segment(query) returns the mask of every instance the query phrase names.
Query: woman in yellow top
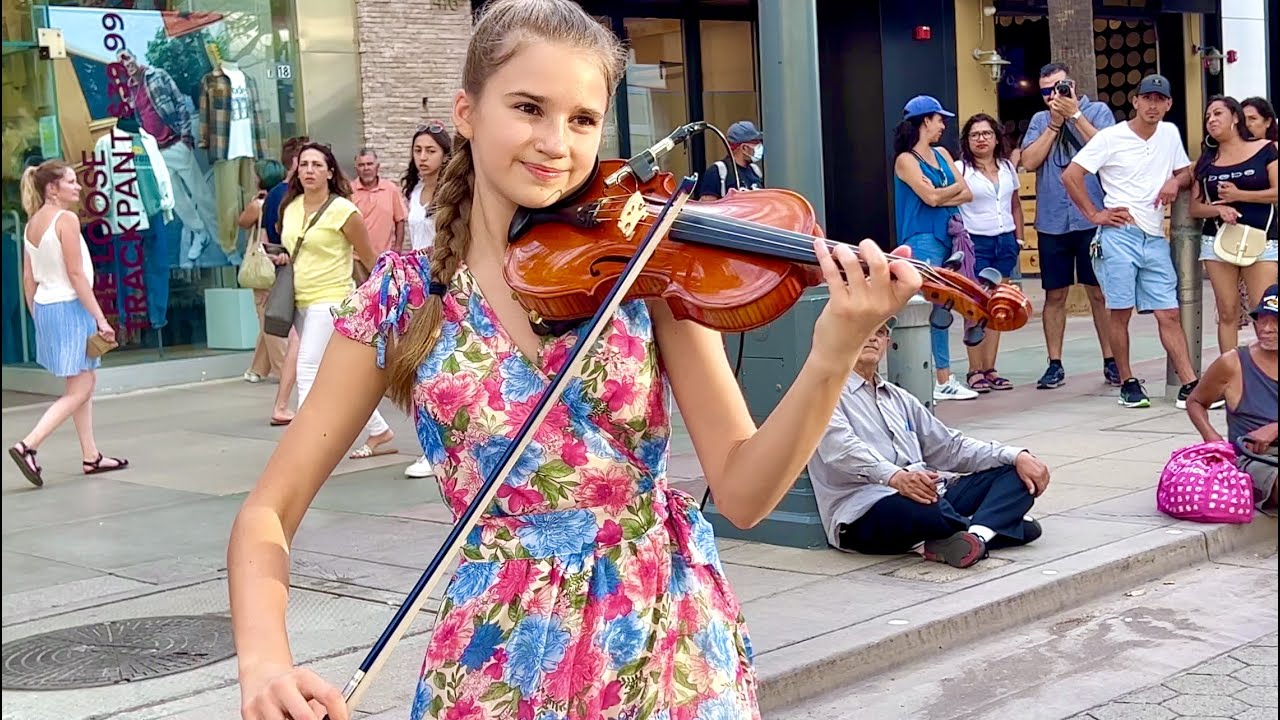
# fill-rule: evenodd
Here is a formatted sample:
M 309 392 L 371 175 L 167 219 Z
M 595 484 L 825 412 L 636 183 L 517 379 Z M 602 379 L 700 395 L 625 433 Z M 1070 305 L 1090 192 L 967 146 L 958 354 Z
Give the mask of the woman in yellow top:
M 356 288 L 352 274 L 355 252 L 368 268 L 376 262 L 363 219 L 355 204 L 349 200 L 351 189 L 329 147 L 311 142 L 299 151 L 297 170 L 292 177 L 282 204 L 280 238 L 289 255 L 273 255 L 277 264 L 293 262 L 296 310 L 294 324 L 299 337 L 297 368 L 298 406 L 302 406 L 314 382 L 324 353 L 334 329 L 332 310 Z M 350 454 L 353 459 L 396 452 L 390 445 L 395 435 L 376 408 L 364 427 L 366 442 Z

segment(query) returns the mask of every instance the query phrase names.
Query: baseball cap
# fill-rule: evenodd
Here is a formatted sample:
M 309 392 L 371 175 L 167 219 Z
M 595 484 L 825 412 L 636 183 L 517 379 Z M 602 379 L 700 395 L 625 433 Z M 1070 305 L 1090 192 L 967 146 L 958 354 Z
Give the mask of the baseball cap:
M 924 95 L 919 95 L 909 100 L 904 107 L 903 115 L 904 119 L 909 119 L 936 113 L 948 117 L 955 117 L 955 114 L 944 109 L 940 102 L 935 97 Z
M 763 139 L 763 135 L 751 121 L 743 120 L 732 124 L 725 135 L 731 144 L 739 144 Z
M 1157 74 L 1151 74 L 1142 79 L 1137 90 L 1137 95 L 1142 95 L 1150 93 L 1159 94 L 1171 99 L 1172 97 L 1169 82 L 1164 76 Z
M 1265 291 L 1261 300 L 1257 307 L 1250 312 L 1250 316 L 1256 320 L 1261 315 L 1266 314 L 1274 317 L 1280 314 L 1278 307 L 1280 292 L 1280 286 L 1273 284 Z

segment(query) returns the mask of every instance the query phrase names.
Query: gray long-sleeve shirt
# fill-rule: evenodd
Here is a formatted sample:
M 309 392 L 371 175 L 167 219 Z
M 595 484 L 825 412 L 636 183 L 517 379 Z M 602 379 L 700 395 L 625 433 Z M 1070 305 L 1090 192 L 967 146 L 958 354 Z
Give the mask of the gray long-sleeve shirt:
M 808 467 L 821 517 L 830 543 L 838 548 L 838 525 L 853 523 L 878 501 L 898 492 L 886 483 L 900 470 L 932 470 L 939 473 L 966 474 L 1013 463 L 1023 449 L 998 443 L 974 440 L 946 426 L 908 392 L 876 376 L 874 386 L 854 372 L 846 382 L 834 413 Z M 945 492 L 945 484 L 959 475 L 939 480 L 940 492 Z

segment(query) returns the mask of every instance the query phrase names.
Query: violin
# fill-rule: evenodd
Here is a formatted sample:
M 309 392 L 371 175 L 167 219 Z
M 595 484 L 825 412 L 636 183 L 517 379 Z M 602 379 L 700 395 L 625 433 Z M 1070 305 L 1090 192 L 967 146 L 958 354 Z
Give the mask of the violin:
M 625 299 L 663 298 L 677 319 L 688 319 L 723 333 L 744 332 L 769 324 L 793 306 L 807 289 L 825 282 L 813 246 L 814 238 L 825 238 L 811 204 L 802 196 L 787 189 L 732 190 L 722 199 L 686 203 Z M 609 188 L 604 179 L 626 163 L 622 160 L 601 160 L 592 176 L 562 201 L 542 209 L 519 208 L 510 226 L 503 274 L 524 308 L 544 321 L 577 321 L 590 318 L 615 284 L 656 215 L 676 190 L 676 177 L 663 171 L 642 184 L 633 177 Z M 973 280 L 957 271 L 963 256 L 956 255 L 941 268 L 910 259 L 923 277 L 922 295 L 937 306 L 930 322 L 939 327 L 949 326 L 952 310 L 970 323 L 965 342 L 981 341 L 983 328 L 1009 332 L 1025 326 L 1033 311 L 1029 300 L 992 270 Z

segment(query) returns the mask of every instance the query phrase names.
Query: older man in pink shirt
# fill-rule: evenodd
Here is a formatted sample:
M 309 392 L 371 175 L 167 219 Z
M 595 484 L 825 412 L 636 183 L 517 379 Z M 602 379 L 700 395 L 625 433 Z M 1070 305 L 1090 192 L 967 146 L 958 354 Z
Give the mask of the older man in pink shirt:
M 358 180 L 353 185 L 352 199 L 362 214 L 375 255 L 380 255 L 388 250 L 403 251 L 404 239 L 407 210 L 405 200 L 398 187 L 391 180 L 380 178 L 380 164 L 375 151 L 370 148 L 361 148 L 355 159 Z M 357 258 L 357 280 L 363 281 L 372 268 L 363 268 Z

